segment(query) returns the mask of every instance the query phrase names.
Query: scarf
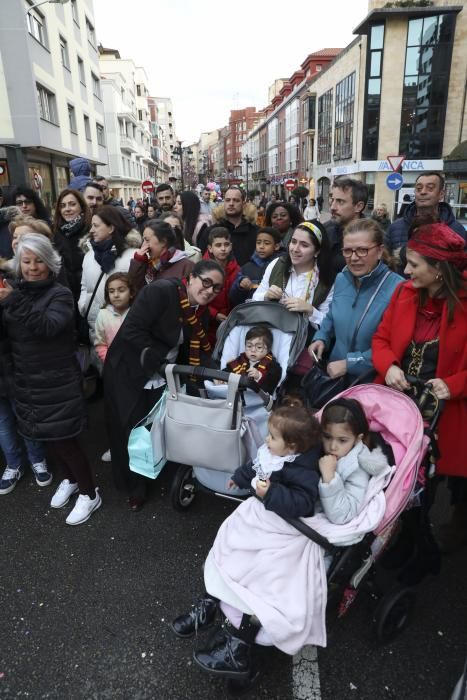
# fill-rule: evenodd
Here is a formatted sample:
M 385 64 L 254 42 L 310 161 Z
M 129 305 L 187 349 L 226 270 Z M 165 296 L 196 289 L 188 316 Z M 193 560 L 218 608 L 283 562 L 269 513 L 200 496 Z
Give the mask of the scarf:
M 83 225 L 83 215 L 79 214 L 77 217 L 70 221 L 63 224 L 59 227 L 60 232 L 67 238 L 71 237 L 77 233 L 81 232 Z
M 297 454 L 281 456 L 272 455 L 266 444 L 263 444 L 258 450 L 257 455 L 253 463 L 252 468 L 256 472 L 257 476 L 253 478 L 251 483 L 254 489 L 258 479 L 265 480 L 269 478 L 272 472 L 279 471 L 283 468 L 284 463 L 293 462 L 298 456 Z
M 94 252 L 94 258 L 101 268 L 101 269 L 105 274 L 109 274 L 115 266 L 115 262 L 117 258 L 117 251 L 112 239 L 111 238 L 104 241 L 98 242 L 97 243 L 92 240 L 90 242 Z
M 211 345 L 203 328 L 199 314 L 201 313 L 194 310 L 189 301 L 185 287 L 182 283 L 179 287 L 179 292 L 180 306 L 184 325 L 190 326 L 192 331 L 189 346 L 189 365 L 194 366 L 198 366 L 201 364 L 200 359 L 200 353 L 201 349 L 205 352 L 211 352 Z
M 147 284 L 149 284 L 154 281 L 158 278 L 158 272 L 162 271 L 168 268 L 170 265 L 171 260 L 178 250 L 178 249 L 171 247 L 164 251 L 158 260 L 152 260 L 148 261 L 146 270 L 145 275 L 145 280 Z
M 238 358 L 227 363 L 227 368 L 230 372 L 241 375 L 246 375 L 250 368 L 251 364 L 245 353 L 242 353 Z M 264 380 L 270 368 L 273 358 L 272 353 L 267 353 L 267 355 L 254 365 L 252 366 L 260 372 L 262 376 L 258 383 L 261 384 Z

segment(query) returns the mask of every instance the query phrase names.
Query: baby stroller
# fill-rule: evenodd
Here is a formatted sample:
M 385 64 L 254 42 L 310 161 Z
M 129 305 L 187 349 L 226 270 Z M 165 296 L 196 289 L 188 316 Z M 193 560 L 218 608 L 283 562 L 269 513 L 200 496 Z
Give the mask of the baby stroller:
M 202 398 L 189 397 L 180 393 L 180 385 L 168 374 L 169 397 L 176 396 L 176 402 L 187 402 L 188 421 L 193 421 L 201 409 L 206 409 L 209 420 L 215 421 L 216 411 L 223 406 L 230 391 L 231 398 L 232 424 L 242 435 L 245 451 L 237 457 L 245 460 L 231 463 L 227 439 L 224 448 L 214 454 L 214 448 L 210 449 L 211 455 L 201 454 L 199 462 L 194 459 L 194 444 L 209 444 L 209 440 L 219 437 L 218 433 L 206 435 L 201 426 L 197 434 L 193 436 L 193 426 L 184 426 L 182 441 L 178 430 L 178 438 L 166 439 L 167 458 L 178 464 L 171 487 L 171 501 L 176 510 L 185 510 L 191 506 L 196 496 L 196 489 L 200 486 L 220 496 L 232 499 L 232 492 L 227 490 L 226 484 L 233 471 L 248 459 L 253 459 L 267 432 L 268 413 L 274 398 L 262 391 L 255 382 L 242 378 L 234 392 L 232 388 L 233 376 L 227 372 L 174 365 L 173 375 L 197 375 L 205 380 Z M 308 322 L 301 314 L 294 314 L 279 304 L 271 302 L 249 302 L 236 307 L 219 329 L 213 356 L 222 368 L 244 350 L 246 334 L 251 326 L 267 325 L 273 334 L 272 352 L 282 369 L 279 386 L 284 382 L 288 369 L 294 365 L 307 340 Z M 213 384 L 213 378 L 231 383 L 227 386 Z M 233 493 L 238 497 L 249 494 L 237 488 Z M 187 430 L 191 433 L 192 439 L 187 438 Z M 170 407 L 168 413 L 170 423 Z
M 393 453 L 394 466 L 370 479 L 363 507 L 353 520 L 343 525 L 332 525 L 322 512 L 310 518 L 278 518 L 276 514 L 271 515 L 270 530 L 264 527 L 264 520 L 256 520 L 257 506 L 253 497 L 249 502 L 251 506 L 234 512 L 218 533 L 222 543 L 214 544 L 205 563 L 205 586 L 210 596 L 221 600 L 221 611 L 237 630 L 245 612 L 262 621 L 254 644 L 277 647 L 286 653 L 294 654 L 305 644 L 326 644 L 326 629 L 336 609 L 339 619 L 345 615 L 360 591 L 366 592 L 376 604 L 373 615 L 375 632 L 379 642 L 387 643 L 404 629 L 410 619 L 415 600 L 414 587 L 388 584 L 388 576 L 381 582 L 378 578 L 381 573 L 375 565 L 391 539 L 400 516 L 413 500 L 422 468 L 435 457 L 434 431 L 439 415 L 439 405 L 435 408 L 430 424 L 425 427 L 419 405 L 406 395 L 381 385 L 359 385 L 348 389 L 339 396 L 358 400 L 365 411 L 371 430 L 379 433 Z M 257 670 L 250 665 L 246 671 L 230 675 L 228 666 L 223 675 L 237 692 L 248 687 L 257 677 Z M 425 387 L 418 404 L 423 404 L 430 391 Z M 195 655 L 195 661 L 204 671 L 208 668 Z
M 387 586 L 388 576 L 386 571 L 383 584 L 379 579 L 376 564 L 391 542 L 399 524 L 399 519 L 406 509 L 417 503 L 417 496 L 421 483 L 427 491 L 431 486 L 430 471 L 433 467 L 437 452 L 435 430 L 442 406 L 437 401 L 427 385 L 415 378 L 407 377 L 408 381 L 420 390 L 416 401 L 402 393 L 384 386 L 372 384 L 354 386 L 342 392 L 339 396 L 358 400 L 363 407 L 372 431 L 378 432 L 393 451 L 395 465 L 394 470 L 384 490 L 385 507 L 383 516 L 370 532 L 356 530 L 353 534 L 349 533 L 349 524 L 330 526 L 322 515 L 309 519 L 298 519 L 291 524 L 326 550 L 328 562 L 327 580 L 328 584 L 328 597 L 337 603 L 338 617 L 344 617 L 360 590 L 366 592 L 376 604 L 373 615 L 376 637 L 385 644 L 402 631 L 410 619 L 415 601 L 415 590 L 413 586 L 398 584 Z M 434 406 L 429 424 L 424 423 L 421 411 L 428 400 Z M 429 498 L 423 500 L 422 517 L 428 521 Z

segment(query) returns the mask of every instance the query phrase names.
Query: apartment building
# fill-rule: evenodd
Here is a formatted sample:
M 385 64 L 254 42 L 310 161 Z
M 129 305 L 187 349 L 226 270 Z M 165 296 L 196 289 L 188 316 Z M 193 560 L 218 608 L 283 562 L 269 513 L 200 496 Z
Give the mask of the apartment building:
M 143 68 L 137 67 L 131 59 L 122 59 L 118 50 L 99 46 L 99 63 L 101 76 L 105 123 L 108 141 L 108 163 L 98 167 L 98 173 L 107 177 L 113 196 L 120 198 L 126 203 L 130 197 L 142 197 L 141 182 L 155 176 L 155 164 L 151 155 L 151 141 L 148 78 Z
M 171 155 L 168 145 L 164 136 L 164 132 L 159 119 L 159 112 L 157 104 L 157 98 L 152 97 L 148 97 L 148 104 L 150 117 L 151 145 L 151 157 L 155 164 L 155 183 L 158 184 L 164 182 L 168 182 L 168 179 L 171 174 Z
M 179 180 L 181 175 L 180 168 L 180 160 L 176 155 L 176 150 L 178 146 L 173 106 L 171 98 L 165 97 L 153 97 L 157 107 L 160 127 L 164 145 L 169 155 L 169 161 L 170 173 L 168 180 L 174 185 Z
M 107 144 L 92 0 L 72 0 L 64 5 L 46 3 L 34 9 L 30 0 L 3 0 L 1 4 L 0 39 L 0 185 L 7 187 L 26 182 L 36 189 L 49 207 L 53 205 L 59 192 L 71 181 L 68 165 L 70 158 L 81 156 L 89 160 L 94 168 L 107 162 Z
M 355 39 L 331 61 L 301 83 L 289 89 L 286 82 L 267 108 L 264 121 L 249 134 L 247 141 L 254 156 L 253 175 L 263 189 L 275 189 L 284 197 L 283 181 L 289 177 L 309 187 L 311 196 L 323 195 L 325 205 L 332 180 L 339 175 L 359 177 L 368 184 L 370 192 L 369 209 L 376 202 L 385 202 L 394 211 L 399 197 L 412 192 L 416 177 L 421 173 L 434 170 L 447 175 L 447 199 L 456 209 L 459 218 L 467 220 L 467 160 L 466 79 L 467 11 L 464 4 L 450 4 L 449 0 L 436 0 L 429 5 L 415 1 L 408 7 L 395 4 L 389 8 L 383 0 L 369 2 L 368 14 L 354 29 Z M 403 187 L 397 194 L 388 187 L 387 180 L 392 171 L 386 156 L 405 157 L 402 165 Z

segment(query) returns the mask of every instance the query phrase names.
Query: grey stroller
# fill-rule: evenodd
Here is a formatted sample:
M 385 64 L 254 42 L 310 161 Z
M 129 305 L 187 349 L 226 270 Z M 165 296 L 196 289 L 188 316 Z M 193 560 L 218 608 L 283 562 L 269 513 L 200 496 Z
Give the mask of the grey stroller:
M 237 498 L 248 494 L 244 490 L 227 491 L 227 481 L 237 467 L 256 456 L 256 451 L 266 436 L 268 417 L 275 396 L 266 395 L 254 381 L 241 377 L 234 392 L 232 388 L 232 375 L 226 372 L 201 368 L 184 367 L 173 365 L 174 376 L 195 374 L 205 379 L 202 397 L 189 397 L 180 393 L 180 384 L 168 377 L 169 395 L 174 394 L 177 405 L 179 401 L 186 402 L 185 427 L 168 435 L 166 418 L 166 447 L 168 459 L 178 464 L 171 487 L 171 498 L 174 509 L 183 510 L 190 507 L 195 498 L 197 488 L 201 487 L 225 498 Z M 287 370 L 294 365 L 306 343 L 308 330 L 308 321 L 303 315 L 289 312 L 285 307 L 273 302 L 248 302 L 235 308 L 219 329 L 213 357 L 222 368 L 244 350 L 246 334 L 251 326 L 267 325 L 273 333 L 272 353 L 283 369 L 279 387 L 286 378 Z M 231 428 L 237 430 L 243 447 L 233 451 L 227 431 L 223 444 L 220 433 L 212 433 L 212 426 L 208 424 L 217 413 L 216 407 L 223 407 L 232 409 Z M 201 450 L 201 459 L 196 460 L 194 444 L 208 446 L 206 451 Z M 208 411 L 209 418 L 203 423 L 200 414 L 200 407 Z M 220 379 L 231 383 L 226 385 L 215 385 L 212 379 Z M 232 406 L 226 407 L 225 403 L 228 396 Z M 170 426 L 170 409 L 168 405 L 167 414 Z

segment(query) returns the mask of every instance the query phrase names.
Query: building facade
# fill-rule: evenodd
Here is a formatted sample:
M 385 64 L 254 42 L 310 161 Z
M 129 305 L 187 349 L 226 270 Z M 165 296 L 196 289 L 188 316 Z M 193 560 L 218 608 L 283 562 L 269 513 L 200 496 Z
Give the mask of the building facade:
M 96 165 L 107 163 L 107 142 L 99 67 L 99 57 L 95 33 L 92 0 L 81 2 L 74 0 L 65 5 L 46 4 L 34 9 L 30 0 L 3 0 L 1 7 L 0 38 L 0 185 L 7 188 L 22 183 L 30 184 L 40 195 L 49 207 L 53 206 L 58 194 L 70 182 L 69 160 L 78 156 L 87 158 L 95 172 Z
M 266 109 L 264 121 L 247 136 L 248 152 L 253 153 L 253 177 L 268 191 L 274 189 L 284 197 L 283 181 L 290 177 L 298 184 L 306 184 L 312 196 L 323 195 L 325 208 L 331 183 L 336 176 L 345 175 L 361 178 L 368 184 L 370 192 L 369 210 L 376 203 L 386 203 L 390 211 L 395 212 L 404 194 L 412 194 L 416 176 L 427 171 L 445 172 L 447 178 L 446 199 L 453 205 L 462 221 L 467 215 L 467 163 L 463 157 L 467 135 L 466 105 L 467 29 L 467 10 L 464 4 L 450 4 L 448 0 L 437 0 L 430 5 L 415 2 L 409 7 L 397 5 L 389 8 L 383 0 L 370 2 L 368 14 L 354 30 L 355 40 L 313 74 L 308 73 L 303 63 L 305 79 L 297 85 L 293 76 L 285 83 Z M 390 187 L 394 182 L 387 156 L 404 156 L 402 167 L 403 186 L 397 195 Z
M 100 46 L 100 71 L 102 78 L 102 90 L 106 129 L 108 137 L 108 164 L 98 167 L 98 173 L 107 177 L 113 196 L 126 202 L 131 196 L 138 198 L 142 196 L 141 185 L 143 181 L 154 178 L 155 164 L 151 156 L 151 141 L 148 81 L 144 69 L 137 67 L 131 59 L 122 59 L 118 50 L 105 48 Z

